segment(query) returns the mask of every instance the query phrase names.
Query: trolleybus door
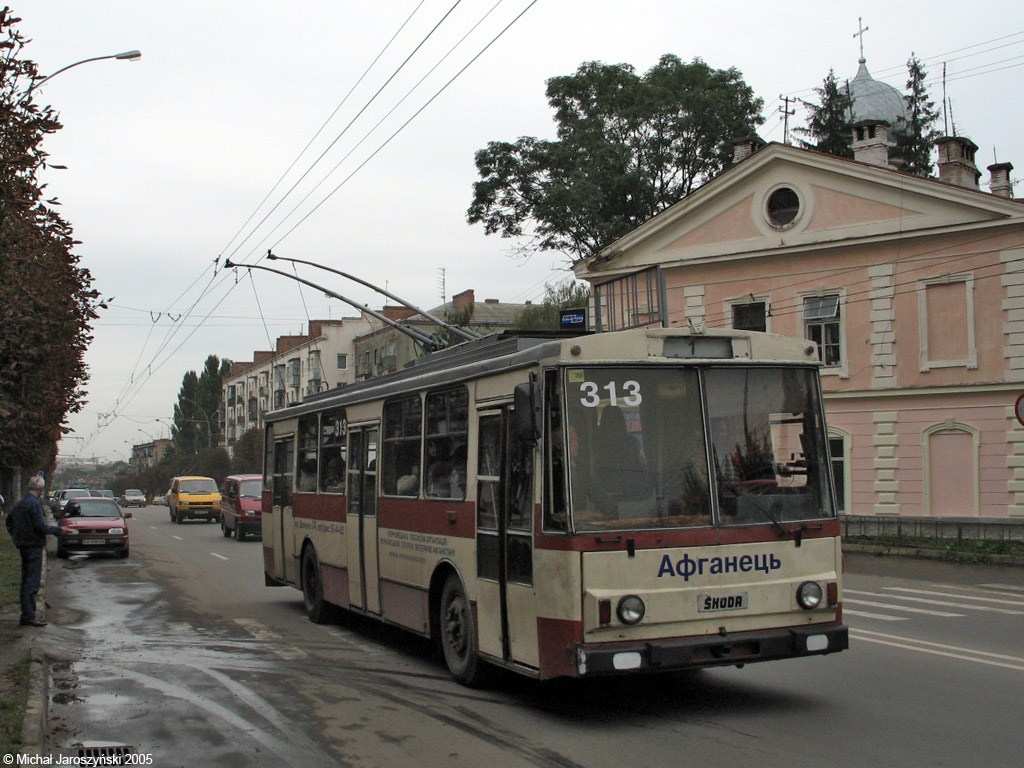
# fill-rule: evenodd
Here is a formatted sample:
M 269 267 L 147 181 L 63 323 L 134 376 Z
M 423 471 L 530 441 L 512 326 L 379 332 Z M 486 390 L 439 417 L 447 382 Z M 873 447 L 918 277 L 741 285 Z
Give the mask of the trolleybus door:
M 511 427 L 511 409 L 480 414 L 479 425 L 478 470 L 478 621 L 480 625 L 479 649 L 504 659 L 532 666 L 539 666 L 537 642 L 536 605 L 533 581 L 533 541 L 532 537 L 534 498 L 534 443 L 517 439 Z
M 376 476 L 378 427 L 354 427 L 350 426 L 348 434 L 347 520 L 350 605 L 372 613 L 380 613 L 377 531 L 377 513 Z
M 298 565 L 295 557 L 292 497 L 293 487 L 295 453 L 294 448 L 294 436 L 290 435 L 274 440 L 273 469 L 273 542 L 275 576 L 289 582 L 298 584 Z

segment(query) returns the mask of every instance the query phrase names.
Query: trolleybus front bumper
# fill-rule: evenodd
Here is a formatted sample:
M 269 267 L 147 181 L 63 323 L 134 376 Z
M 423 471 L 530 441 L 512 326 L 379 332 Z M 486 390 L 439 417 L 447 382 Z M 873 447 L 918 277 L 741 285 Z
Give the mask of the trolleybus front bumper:
M 765 661 L 833 653 L 849 648 L 848 627 L 842 623 L 814 626 L 763 631 L 731 633 L 682 639 L 608 645 L 582 645 L 577 648 L 577 665 L 580 676 L 603 675 L 635 671 L 669 671 L 713 666 L 736 665 Z

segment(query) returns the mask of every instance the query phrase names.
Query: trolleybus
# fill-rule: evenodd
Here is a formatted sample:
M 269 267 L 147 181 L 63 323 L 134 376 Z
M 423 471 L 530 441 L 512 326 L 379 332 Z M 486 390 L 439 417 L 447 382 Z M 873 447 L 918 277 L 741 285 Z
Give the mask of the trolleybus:
M 649 672 L 748 663 L 838 652 L 848 647 L 848 631 L 842 620 L 841 547 L 814 344 L 804 340 L 744 331 L 689 332 L 651 328 L 575 336 L 496 335 L 433 354 L 404 370 L 328 392 L 267 415 L 262 528 L 266 584 L 300 588 L 310 620 L 322 623 L 337 606 L 435 639 L 454 679 L 472 686 L 489 663 L 541 679 Z

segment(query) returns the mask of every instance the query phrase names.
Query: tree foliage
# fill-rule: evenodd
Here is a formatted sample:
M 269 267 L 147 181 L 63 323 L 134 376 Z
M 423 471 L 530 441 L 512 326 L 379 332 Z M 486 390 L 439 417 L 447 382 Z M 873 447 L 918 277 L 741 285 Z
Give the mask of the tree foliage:
M 44 198 L 45 185 L 38 179 L 49 157 L 42 147 L 45 137 L 62 128 L 53 110 L 33 102 L 32 84 L 38 76 L 36 63 L 21 57 L 26 41 L 14 26 L 19 22 L 6 7 L 0 11 L 0 424 L 0 477 L 8 478 L 20 466 L 30 472 L 52 465 L 58 440 L 69 414 L 79 411 L 85 401 L 84 383 L 88 378 L 83 356 L 91 339 L 90 323 L 96 316 L 97 293 L 92 288 L 92 277 L 72 252 L 75 245 L 71 227 L 54 209 L 58 201 Z
M 545 285 L 545 298 L 541 303 L 528 305 L 518 315 L 514 323 L 517 329 L 529 331 L 560 330 L 560 310 L 588 306 L 590 295 L 590 286 L 569 279 L 555 285 Z
M 245 432 L 235 443 L 233 447 L 232 464 L 232 473 L 237 474 L 258 474 L 263 472 L 264 448 L 264 435 L 263 430 L 254 428 Z
M 557 141 L 523 137 L 512 143 L 495 141 L 476 153 L 475 160 L 481 180 L 474 183 L 473 201 L 467 213 L 469 223 L 483 223 L 486 233 L 509 238 L 528 238 L 524 252 L 555 250 L 575 259 L 588 257 L 662 210 L 675 203 L 722 170 L 731 158 L 731 141 L 751 134 L 763 121 L 759 114 L 763 105 L 735 68 L 715 70 L 698 58 L 687 64 L 674 55 L 665 55 L 642 77 L 628 64 L 583 63 L 574 74 L 548 79 L 546 95 L 556 117 Z
M 893 153 L 894 159 L 900 160 L 902 169 L 915 174 L 925 176 L 931 175 L 933 169 L 931 155 L 935 140 L 940 136 L 940 132 L 934 127 L 940 115 L 928 94 L 926 84 L 927 75 L 920 61 L 913 52 L 907 63 L 908 77 L 904 99 L 906 104 L 907 120 L 894 128 L 896 146 Z
M 218 415 L 221 402 L 223 377 L 229 374 L 231 364 L 229 360 L 221 360 L 215 355 L 211 355 L 206 359 L 202 372 L 189 371 L 184 375 L 177 402 L 174 407 L 173 423 L 171 434 L 177 452 L 189 456 L 195 455 L 200 449 L 216 446 L 221 439 Z
M 802 128 L 794 128 L 794 134 L 809 137 L 811 141 L 800 140 L 801 147 L 842 157 L 853 158 L 852 140 L 852 99 L 845 88 L 840 88 L 834 72 L 831 68 L 821 87 L 814 89 L 818 97 L 818 103 L 804 102 L 808 110 L 807 126 Z

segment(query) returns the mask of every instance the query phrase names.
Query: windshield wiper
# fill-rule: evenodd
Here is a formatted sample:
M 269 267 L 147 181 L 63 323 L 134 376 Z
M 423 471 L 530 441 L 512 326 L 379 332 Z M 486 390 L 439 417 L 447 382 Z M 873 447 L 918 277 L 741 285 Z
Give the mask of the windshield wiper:
M 753 507 L 765 515 L 779 532 L 781 537 L 785 538 L 791 535 L 791 531 L 787 530 L 780 520 L 770 509 L 770 505 L 764 506 L 759 503 L 755 495 L 748 495 L 747 497 L 751 502 Z

